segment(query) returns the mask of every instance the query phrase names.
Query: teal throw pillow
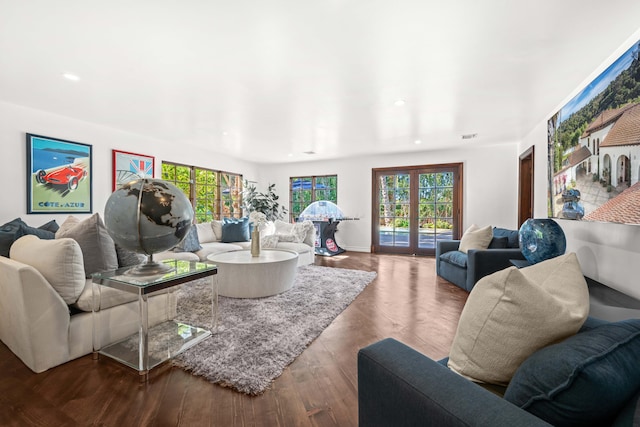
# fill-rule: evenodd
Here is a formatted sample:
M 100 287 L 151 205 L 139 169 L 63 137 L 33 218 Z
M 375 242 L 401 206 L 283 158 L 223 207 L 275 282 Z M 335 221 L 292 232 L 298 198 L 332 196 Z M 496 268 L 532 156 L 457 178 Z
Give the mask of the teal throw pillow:
M 504 398 L 516 405 L 555 426 L 610 425 L 622 409 L 640 389 L 640 364 L 637 359 L 640 354 L 640 319 L 631 319 L 607 324 L 579 333 L 557 344 L 541 349 L 532 355 L 518 368 L 507 389 Z
M 221 241 L 224 243 L 241 242 L 245 242 L 250 240 L 250 225 L 248 217 L 238 219 L 224 218 L 222 226 L 222 237 Z

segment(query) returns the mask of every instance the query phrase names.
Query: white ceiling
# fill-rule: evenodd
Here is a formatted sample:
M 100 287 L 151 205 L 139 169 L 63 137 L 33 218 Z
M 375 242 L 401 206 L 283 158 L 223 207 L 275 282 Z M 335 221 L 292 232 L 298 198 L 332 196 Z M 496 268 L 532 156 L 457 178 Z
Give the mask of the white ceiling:
M 205 147 L 257 162 L 291 162 L 379 153 L 431 150 L 475 144 L 514 143 L 534 128 L 639 29 L 640 0 L 439 0 L 226 0 L 75 0 L 0 0 L 0 100 L 181 144 Z M 61 74 L 74 73 L 81 79 L 72 83 Z M 461 140 L 461 134 L 478 133 L 474 140 Z M 394 105 L 402 98 L 404 106 Z

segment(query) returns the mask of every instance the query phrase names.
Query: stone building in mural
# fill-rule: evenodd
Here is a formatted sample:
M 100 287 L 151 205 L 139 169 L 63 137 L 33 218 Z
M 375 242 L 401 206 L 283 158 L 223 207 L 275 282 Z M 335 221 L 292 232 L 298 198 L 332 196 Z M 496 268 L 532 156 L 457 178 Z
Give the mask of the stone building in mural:
M 603 111 L 589 124 L 579 139 L 579 143 L 568 152 L 561 170 L 554 174 L 552 183 L 555 194 L 560 194 L 577 181 L 580 174 L 595 182 L 599 182 L 611 192 L 610 197 L 617 202 L 606 203 L 585 215 L 584 219 L 601 221 L 610 219 L 614 222 L 637 223 L 638 218 L 628 216 L 629 209 L 621 209 L 623 198 L 627 207 L 630 200 L 640 202 L 640 193 L 637 185 L 640 180 L 640 103 L 632 103 L 619 108 Z M 611 212 L 615 207 L 616 213 Z M 615 218 L 609 218 L 612 214 Z
M 591 154 L 582 164 L 587 173 L 596 173 L 600 180 L 604 180 L 606 184 L 616 187 L 624 184 L 628 187 L 638 182 L 640 174 L 640 102 L 612 110 L 608 110 L 601 113 L 591 122 L 581 137 L 579 143 L 580 147 L 586 147 Z

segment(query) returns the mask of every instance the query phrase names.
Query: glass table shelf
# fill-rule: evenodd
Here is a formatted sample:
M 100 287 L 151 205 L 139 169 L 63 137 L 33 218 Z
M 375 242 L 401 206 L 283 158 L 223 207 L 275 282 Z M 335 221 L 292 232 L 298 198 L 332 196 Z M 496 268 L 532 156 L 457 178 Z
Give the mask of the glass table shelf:
M 162 262 L 171 268 L 170 272 L 149 276 L 127 274 L 132 267 L 92 274 L 93 283 L 138 295 L 139 319 L 138 332 L 118 341 L 103 346 L 96 330 L 98 321 L 94 321 L 94 353 L 107 356 L 138 371 L 144 380 L 148 379 L 148 371 L 211 336 L 211 331 L 200 327 L 192 326 L 174 319 L 170 319 L 154 325 L 149 325 L 148 301 L 149 297 L 173 291 L 175 287 L 194 280 L 210 277 L 212 289 L 212 327 L 217 330 L 218 308 L 217 266 L 213 263 L 178 260 L 166 260 Z M 93 300 L 94 315 L 96 315 L 95 307 L 99 307 L 95 287 L 94 289 Z M 173 317 L 168 314 L 164 317 Z

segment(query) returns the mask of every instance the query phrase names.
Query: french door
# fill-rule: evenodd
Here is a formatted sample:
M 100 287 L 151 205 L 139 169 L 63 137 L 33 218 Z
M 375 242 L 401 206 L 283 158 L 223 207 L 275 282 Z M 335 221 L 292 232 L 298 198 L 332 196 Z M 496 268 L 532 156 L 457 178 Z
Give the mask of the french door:
M 372 251 L 378 253 L 388 253 L 426 255 L 435 255 L 436 241 L 458 239 L 461 232 L 462 216 L 462 163 L 450 164 L 373 169 Z

